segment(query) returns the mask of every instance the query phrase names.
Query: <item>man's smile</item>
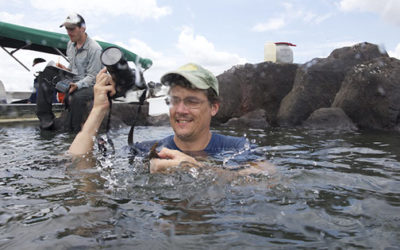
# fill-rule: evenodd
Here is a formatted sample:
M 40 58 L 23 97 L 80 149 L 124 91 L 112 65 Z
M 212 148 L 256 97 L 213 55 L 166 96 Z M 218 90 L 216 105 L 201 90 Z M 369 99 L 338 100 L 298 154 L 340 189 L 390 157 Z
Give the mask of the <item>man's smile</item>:
M 175 121 L 176 123 L 184 125 L 182 124 L 186 124 L 189 123 L 193 121 L 193 119 L 187 118 L 176 118 Z

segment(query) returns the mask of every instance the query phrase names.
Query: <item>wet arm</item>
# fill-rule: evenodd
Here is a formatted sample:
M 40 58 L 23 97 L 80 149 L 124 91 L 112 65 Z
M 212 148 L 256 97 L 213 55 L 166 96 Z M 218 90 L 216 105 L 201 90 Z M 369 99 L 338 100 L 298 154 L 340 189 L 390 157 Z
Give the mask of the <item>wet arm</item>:
M 98 74 L 96 78 L 96 83 L 94 87 L 94 100 L 93 107 L 86 121 L 81 130 L 77 135 L 74 140 L 69 149 L 69 153 L 73 155 L 83 155 L 92 151 L 94 142 L 94 138 L 97 134 L 103 120 L 109 109 L 109 102 L 107 94 L 109 93 L 112 97 L 115 93 L 115 85 L 112 81 L 110 75 L 106 74 L 106 68 L 103 68 Z
M 90 113 L 81 131 L 77 135 L 74 140 L 69 149 L 69 153 L 73 155 L 83 155 L 88 153 L 92 151 L 94 143 L 94 139 L 97 134 L 99 128 L 105 116 L 107 111 L 104 111 L 100 109 L 93 108 Z
M 194 158 L 184 153 L 177 150 L 172 150 L 167 148 L 163 148 L 158 154 L 159 158 L 155 158 L 150 161 L 150 173 L 165 173 L 170 172 L 179 168 L 190 167 L 203 167 L 208 165 L 205 165 Z M 250 162 L 243 163 L 243 168 L 236 171 L 231 171 L 229 167 L 224 168 L 220 167 L 217 168 L 216 171 L 223 175 L 238 176 L 245 176 L 253 174 L 273 175 L 277 172 L 275 166 L 266 160 Z

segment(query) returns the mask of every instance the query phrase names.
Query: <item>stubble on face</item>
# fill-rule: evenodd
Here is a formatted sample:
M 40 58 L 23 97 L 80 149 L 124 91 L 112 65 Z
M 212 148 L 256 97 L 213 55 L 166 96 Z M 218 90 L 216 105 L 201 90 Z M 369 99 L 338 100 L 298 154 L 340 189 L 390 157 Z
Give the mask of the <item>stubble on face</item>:
M 176 107 L 170 107 L 170 122 L 173 129 L 176 137 L 180 140 L 184 142 L 189 142 L 197 140 L 199 137 L 207 135 L 209 131 L 209 126 L 211 118 L 210 110 L 211 108 L 207 100 L 206 96 L 203 91 L 189 89 L 180 86 L 176 86 L 170 91 L 171 96 L 175 96 L 180 98 L 182 100 L 190 96 L 195 97 L 204 101 L 200 108 L 196 109 L 190 109 L 186 107 L 181 103 Z
M 71 41 L 74 42 L 78 42 L 82 39 L 83 35 L 84 37 L 85 31 L 81 29 L 83 28 L 77 26 L 73 31 L 69 32 L 68 31 L 68 35 Z

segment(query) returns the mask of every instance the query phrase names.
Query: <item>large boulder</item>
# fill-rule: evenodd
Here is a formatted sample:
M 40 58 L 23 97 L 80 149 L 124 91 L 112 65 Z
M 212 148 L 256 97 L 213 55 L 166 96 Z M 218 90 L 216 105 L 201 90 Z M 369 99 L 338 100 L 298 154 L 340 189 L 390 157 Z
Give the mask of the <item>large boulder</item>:
M 308 118 L 311 113 L 319 108 L 330 107 L 345 77 L 347 71 L 351 69 L 354 65 L 371 60 L 371 59 L 384 56 L 388 57 L 387 53 L 383 51 L 376 45 L 368 43 L 361 43 L 350 47 L 346 47 L 334 50 L 328 57 L 323 59 L 317 58 L 309 62 L 302 65 L 298 68 L 293 88 L 287 96 L 282 100 L 277 117 L 279 125 L 284 126 L 292 126 L 299 125 Z
M 145 102 L 140 108 L 138 103 L 117 103 L 112 104 L 111 114 L 109 124 L 109 128 L 117 128 L 135 125 L 136 126 L 165 126 L 169 125 L 169 114 L 164 114 L 156 116 L 149 116 L 149 104 Z M 106 130 L 108 121 L 108 116 L 106 116 L 102 123 L 101 128 Z
M 266 111 L 266 119 L 269 124 L 276 124 L 276 115 L 278 111 L 281 100 L 292 88 L 296 71 L 298 65 L 294 64 L 277 64 L 269 62 L 264 62 L 257 64 L 246 64 L 242 66 L 236 66 L 225 72 L 217 77 L 220 87 L 221 106 L 219 111 L 214 120 L 220 123 L 224 123 L 229 119 L 235 117 L 240 117 L 247 113 L 258 109 L 262 109 Z
M 353 131 L 357 130 L 357 127 L 341 108 L 321 108 L 314 111 L 309 117 L 302 125 L 303 127 L 311 129 L 325 130 L 344 131 Z
M 262 109 L 258 109 L 256 110 L 248 113 L 238 118 L 235 117 L 230 119 L 229 121 L 223 124 L 223 126 L 234 127 L 245 128 L 262 129 L 266 129 L 270 127 L 267 121 L 266 115 L 266 111 Z
M 134 125 L 139 126 L 149 125 L 147 121 L 148 115 L 148 109 L 149 107 L 147 103 L 143 104 L 140 108 L 138 103 L 113 103 L 111 111 L 110 122 L 110 128 L 118 128 L 122 126 L 130 126 Z M 106 128 L 106 123 L 109 121 L 107 116 L 103 121 L 102 127 Z
M 346 76 L 341 88 L 335 98 L 332 107 L 340 107 L 360 128 L 367 129 L 392 130 L 396 129 L 400 122 L 400 60 L 393 58 L 381 57 L 362 64 L 356 65 Z

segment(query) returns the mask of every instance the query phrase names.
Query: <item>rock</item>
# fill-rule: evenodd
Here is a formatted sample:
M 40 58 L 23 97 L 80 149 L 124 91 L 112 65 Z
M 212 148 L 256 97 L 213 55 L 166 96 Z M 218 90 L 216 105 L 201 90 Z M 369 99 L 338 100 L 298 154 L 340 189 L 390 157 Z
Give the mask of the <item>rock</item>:
M 135 103 L 119 103 L 115 102 L 117 103 L 113 103 L 111 112 L 110 127 L 113 128 L 117 128 L 123 126 L 130 126 L 134 124 L 137 126 L 141 126 L 148 125 L 147 121 L 148 113 L 148 104 L 143 104 L 140 111 L 139 115 L 137 115 L 139 104 Z M 102 123 L 102 127 L 106 128 L 107 118 L 106 116 Z
M 334 99 L 336 94 L 340 88 L 347 72 L 355 65 L 365 62 L 378 57 L 388 57 L 387 52 L 382 52 L 378 46 L 370 43 L 361 43 L 350 47 L 346 47 L 334 50 L 327 58 L 322 59 L 320 58 L 314 59 L 302 65 L 298 68 L 294 84 L 292 89 L 288 95 L 283 98 L 278 113 L 277 118 L 279 126 L 290 126 L 299 125 L 308 118 L 313 111 L 324 107 L 330 107 Z
M 354 66 L 346 76 L 341 87 L 334 100 L 332 107 L 340 107 L 349 116 L 358 127 L 365 129 L 394 130 L 399 125 L 400 119 L 400 61 L 394 58 L 382 57 Z
M 223 123 L 234 117 L 238 118 L 247 113 L 259 109 L 265 109 L 268 123 L 272 124 L 276 124 L 276 115 L 278 111 L 281 100 L 292 88 L 296 70 L 298 66 L 295 64 L 277 64 L 269 62 L 264 62 L 257 64 L 248 64 L 234 67 L 220 75 L 217 76 L 219 84 L 221 103 L 220 109 L 214 120 L 218 122 Z
M 303 127 L 311 129 L 333 130 L 338 131 L 336 130 L 345 131 L 353 131 L 357 130 L 357 127 L 341 108 L 320 108 L 313 112 L 310 116 L 302 125 Z
M 156 126 L 166 126 L 170 125 L 169 116 L 168 114 L 161 114 L 163 115 L 153 116 L 148 116 L 147 118 L 147 122 L 149 125 Z
M 256 110 L 251 112 L 244 115 L 239 118 L 232 118 L 227 122 L 222 125 L 224 126 L 235 127 L 246 128 L 261 129 L 265 129 L 269 127 L 269 125 L 267 121 L 266 120 L 266 111 L 262 109 L 258 109 Z

